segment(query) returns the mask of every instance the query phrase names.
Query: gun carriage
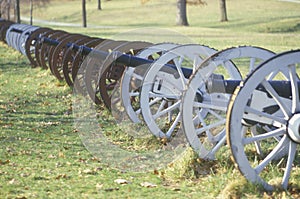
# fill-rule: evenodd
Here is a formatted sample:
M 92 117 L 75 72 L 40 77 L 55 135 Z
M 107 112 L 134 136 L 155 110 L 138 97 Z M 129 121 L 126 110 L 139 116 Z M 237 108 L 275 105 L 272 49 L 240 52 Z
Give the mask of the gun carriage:
M 299 76 L 300 50 L 294 50 L 277 54 L 266 49 L 250 46 L 241 46 L 218 51 L 207 46 L 195 44 L 188 44 L 182 45 L 171 43 L 162 43 L 156 44 L 140 41 L 133 42 L 125 41 L 116 41 L 77 34 L 71 34 L 64 31 L 19 24 L 1 20 L 0 25 L 0 40 L 27 56 L 33 67 L 49 68 L 54 76 L 60 81 L 65 80 L 69 86 L 78 88 L 81 93 L 90 97 L 94 103 L 99 104 L 104 103 L 108 109 L 118 109 L 117 104 L 121 104 L 125 112 L 133 123 L 144 123 L 152 134 L 157 137 L 171 140 L 181 132 L 179 128 L 183 131 L 189 144 L 202 159 L 215 159 L 219 149 L 227 142 L 232 153 L 233 159 L 241 173 L 250 181 L 261 184 L 268 190 L 272 190 L 273 186 L 263 176 L 270 164 L 276 162 L 284 168 L 281 177 L 281 186 L 286 189 L 293 168 L 299 159 L 297 147 L 300 142 L 300 130 Z M 121 90 L 117 95 L 113 92 L 117 89 Z

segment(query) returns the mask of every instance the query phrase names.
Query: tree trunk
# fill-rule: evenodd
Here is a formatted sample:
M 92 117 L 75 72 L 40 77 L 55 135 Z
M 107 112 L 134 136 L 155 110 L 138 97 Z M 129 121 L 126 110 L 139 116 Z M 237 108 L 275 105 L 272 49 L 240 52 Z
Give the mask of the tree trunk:
M 98 10 L 101 10 L 102 9 L 101 4 L 101 0 L 98 0 Z
M 9 22 L 10 18 L 10 0 L 7 0 L 7 19 Z
M 30 0 L 30 25 L 34 24 L 33 23 L 33 0 Z
M 16 23 L 20 23 L 21 22 L 20 15 L 20 0 L 16 0 L 15 7 L 16 19 Z
M 219 1 L 220 3 L 220 8 L 221 16 L 220 20 L 221 22 L 228 21 L 226 7 L 226 0 L 221 0 Z
M 186 0 L 177 0 L 177 17 L 176 24 L 179 25 L 183 26 L 187 26 L 189 25 L 188 23 L 187 16 L 186 7 L 187 3 L 186 5 Z
M 82 0 L 82 13 L 83 27 L 87 27 L 87 23 L 86 12 L 86 1 L 84 0 Z

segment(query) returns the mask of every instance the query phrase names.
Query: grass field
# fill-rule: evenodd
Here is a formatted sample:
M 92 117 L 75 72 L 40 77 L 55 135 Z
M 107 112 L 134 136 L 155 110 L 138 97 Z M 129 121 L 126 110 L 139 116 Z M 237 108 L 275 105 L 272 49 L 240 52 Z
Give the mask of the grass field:
M 197 43 L 208 45 L 217 49 L 240 45 L 257 45 L 278 52 L 299 47 L 299 34 L 300 30 L 299 19 L 299 4 L 284 2 L 276 0 L 265 0 L 257 1 L 245 0 L 241 1 L 235 0 L 227 0 L 227 5 L 229 22 L 219 23 L 219 9 L 217 1 L 207 1 L 207 6 L 188 6 L 188 16 L 190 27 L 179 27 L 175 25 L 176 11 L 175 0 L 152 0 L 143 5 L 140 1 L 122 0 L 102 1 L 103 10 L 97 10 L 96 1 L 87 1 L 88 25 L 89 28 L 85 29 L 77 27 L 55 27 L 65 29 L 71 32 L 77 32 L 100 37 L 108 38 L 113 36 L 118 33 L 145 27 L 160 28 L 167 28 L 187 36 Z M 52 3 L 43 8 L 34 11 L 34 18 L 55 22 L 74 23 L 81 26 L 81 1 L 60 1 L 52 0 Z M 29 5 L 23 5 L 21 10 L 24 12 L 24 17 L 29 16 L 28 11 Z M 40 22 L 35 25 L 43 25 Z
M 1 43 L 0 48 L 0 188 L 0 198 L 154 198 L 158 197 L 169 198 L 299 198 L 300 185 L 296 175 L 291 180 L 292 184 L 287 191 L 277 190 L 271 193 L 267 193 L 260 187 L 247 182 L 234 167 L 229 157 L 229 150 L 224 147 L 218 160 L 206 162 L 199 160 L 191 155 L 177 164 L 171 165 L 164 170 L 157 170 L 142 172 L 121 171 L 109 166 L 99 158 L 93 156 L 84 146 L 77 131 L 74 127 L 74 119 L 72 113 L 72 90 L 63 83 L 56 80 L 49 71 L 30 67 L 26 57 Z M 284 2 L 275 0 L 227 0 L 229 22 L 223 23 L 218 22 L 219 14 L 217 1 L 208 1 L 206 6 L 188 6 L 189 27 L 181 27 L 175 26 L 175 0 L 154 0 L 142 5 L 140 1 L 124 0 L 102 1 L 103 11 L 96 10 L 96 1 L 87 1 L 88 17 L 88 28 L 49 25 L 40 22 L 33 25 L 46 26 L 71 32 L 106 38 L 118 38 L 117 34 L 143 28 L 154 28 L 172 30 L 184 35 L 196 43 L 204 44 L 217 49 L 240 45 L 253 45 L 267 48 L 276 52 L 300 48 L 300 4 Z M 34 10 L 34 17 L 41 20 L 66 23 L 81 24 L 80 10 L 81 6 L 80 1 L 55 1 L 45 7 Z M 24 17 L 28 17 L 28 5 L 22 4 L 22 12 Z M 114 125 L 109 115 L 102 125 Z M 125 179 L 124 183 L 117 182 L 116 179 Z M 276 175 L 276 169 L 269 176 Z M 149 186 L 145 185 L 147 181 Z

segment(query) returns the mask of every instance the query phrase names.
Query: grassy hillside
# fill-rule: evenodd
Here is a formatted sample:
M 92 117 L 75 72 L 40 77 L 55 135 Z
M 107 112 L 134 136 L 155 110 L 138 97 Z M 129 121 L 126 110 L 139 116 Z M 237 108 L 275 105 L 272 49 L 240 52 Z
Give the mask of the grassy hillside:
M 100 37 L 106 38 L 118 33 L 139 28 L 151 27 L 171 29 L 187 36 L 194 40 L 195 42 L 205 44 L 215 48 L 220 49 L 231 46 L 242 45 L 256 45 L 264 47 L 277 52 L 298 47 L 300 42 L 300 18 L 299 14 L 300 8 L 300 4 L 274 0 L 259 0 L 254 1 L 250 0 L 227 0 L 227 6 L 229 22 L 219 22 L 219 9 L 218 1 L 206 1 L 208 5 L 202 6 L 188 6 L 188 18 L 190 25 L 189 27 L 175 27 L 176 9 L 175 0 L 152 0 L 143 5 L 139 0 L 134 1 L 130 0 L 113 0 L 111 1 L 102 1 L 103 10 L 97 10 L 96 1 L 87 1 L 88 24 L 89 28 L 85 29 L 78 27 L 69 28 L 59 27 L 66 29 L 71 32 L 78 32 Z M 51 1 L 51 3 L 43 8 L 39 8 L 34 11 L 34 18 L 55 22 L 71 23 L 81 26 L 81 1 Z M 22 5 L 23 16 L 28 18 L 28 5 Z M 48 26 L 48 25 L 37 23 L 35 24 Z

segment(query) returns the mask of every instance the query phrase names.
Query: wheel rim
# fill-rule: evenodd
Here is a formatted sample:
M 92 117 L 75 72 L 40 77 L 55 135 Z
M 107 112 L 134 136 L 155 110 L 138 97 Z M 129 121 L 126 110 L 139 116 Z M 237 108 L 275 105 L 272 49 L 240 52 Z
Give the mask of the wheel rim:
M 183 68 L 185 64 L 194 67 L 188 69 L 189 73 L 204 60 L 203 59 L 211 55 L 217 51 L 206 46 L 196 45 L 182 45 L 172 49 L 167 53 L 163 55 L 150 67 L 145 75 L 142 85 L 140 95 L 140 104 L 143 118 L 151 133 L 160 138 L 170 138 L 179 131 L 181 119 L 180 105 L 181 101 L 180 97 L 187 81 L 187 75 Z M 176 69 L 171 69 L 164 65 L 172 61 Z M 178 79 L 174 76 L 180 77 Z M 163 82 L 163 85 L 159 82 Z
M 73 87 L 73 81 L 71 76 L 72 70 L 72 64 L 75 58 L 77 51 L 72 48 L 74 47 L 70 46 L 66 51 L 65 55 L 64 55 L 62 63 L 63 66 L 62 67 L 64 78 L 67 84 L 71 87 Z M 92 38 L 87 36 L 79 40 L 74 42 L 75 45 L 83 45 L 89 42 L 90 41 L 94 40 L 96 38 Z
M 59 80 L 64 80 L 63 69 L 63 58 L 68 48 L 67 44 L 69 43 L 73 43 L 73 42 L 82 38 L 83 36 L 84 35 L 76 34 L 71 34 L 69 35 L 63 39 L 61 41 L 54 49 L 52 55 L 51 55 L 49 64 L 54 76 Z
M 72 67 L 71 74 L 73 82 L 73 85 L 76 92 L 82 94 L 82 95 L 86 95 L 87 94 L 85 88 L 84 82 L 84 78 L 86 66 L 86 64 L 83 64 L 87 55 L 82 53 L 84 52 L 82 50 L 81 47 L 77 52 L 72 63 Z M 110 40 L 97 39 L 95 40 L 93 40 L 85 45 L 88 47 L 93 48 L 100 44 L 104 42 L 108 42 Z
M 40 40 L 36 40 L 38 41 L 35 44 L 35 54 L 36 62 L 38 66 L 43 67 L 42 64 L 42 59 L 44 58 L 41 53 L 42 47 L 46 44 Z M 46 30 L 43 34 L 42 32 L 41 36 L 46 37 L 47 37 L 55 32 L 55 30 L 49 29 L 50 30 Z
M 201 158 L 208 159 L 215 159 L 215 154 L 225 142 L 226 138 L 225 133 L 225 118 L 230 95 L 218 92 L 219 93 L 209 93 L 205 86 L 212 74 L 219 74 L 223 75 L 225 79 L 241 80 L 242 76 L 239 70 L 235 65 L 239 67 L 245 67 L 246 73 L 254 69 L 257 63 L 272 57 L 274 53 L 262 48 L 247 46 L 225 49 L 213 55 L 202 63 L 190 79 L 182 98 L 182 106 L 181 108 L 183 116 L 183 130 L 187 137 L 187 139 L 191 146 Z M 199 102 L 197 95 L 202 95 L 203 100 Z M 203 111 L 206 110 L 207 114 L 203 115 L 200 111 Z M 253 60 L 258 59 L 259 61 Z
M 26 41 L 25 47 L 26 53 L 27 56 L 33 68 L 38 66 L 36 54 L 35 55 L 36 48 L 35 50 L 37 40 L 39 35 L 46 32 L 50 30 L 49 28 L 40 28 L 36 30 L 35 30 Z
M 120 89 L 121 95 L 122 105 L 126 113 L 129 118 L 133 123 L 137 123 L 141 122 L 141 110 L 139 104 L 139 90 L 141 86 L 141 82 L 143 81 L 143 77 L 148 67 L 142 66 L 138 66 L 136 67 L 127 67 L 124 72 L 120 82 Z M 136 57 L 148 59 L 155 59 L 155 55 L 160 57 L 165 52 L 178 45 L 175 44 L 166 43 L 161 44 L 157 44 L 144 49 L 137 54 Z
M 300 109 L 299 96 L 298 79 L 299 71 L 295 70 L 299 66 L 300 60 L 300 50 L 278 54 L 259 66 L 245 81 L 243 87 L 238 88 L 233 96 L 228 108 L 227 120 L 226 125 L 228 142 L 235 162 L 241 172 L 249 181 L 262 184 L 265 189 L 272 190 L 274 183 L 277 184 L 276 179 L 280 179 L 282 188 L 287 189 L 288 183 L 297 151 L 297 147 L 299 142 L 299 115 Z M 267 77 L 276 71 L 276 79 L 282 81 L 288 79 L 291 86 L 291 98 L 281 97 L 281 92 L 277 90 L 267 81 Z M 265 89 L 265 99 L 270 98 L 274 101 L 270 104 L 266 102 L 265 106 L 272 106 L 277 105 L 279 109 L 275 112 L 269 113 L 255 107 L 256 101 L 253 97 L 262 92 L 257 90 L 258 85 Z M 250 119 L 254 122 L 258 123 L 265 127 L 263 133 L 249 136 L 249 122 L 244 122 Z M 253 153 L 253 149 L 258 142 L 264 154 L 263 156 Z M 279 176 L 273 177 L 269 175 L 270 168 L 274 168 L 278 170 Z M 285 77 L 285 71 L 288 71 L 288 77 Z M 253 101 L 247 104 L 248 99 Z
M 97 83 L 103 66 L 104 60 L 101 59 L 96 56 L 87 56 L 86 58 L 81 65 L 81 68 L 85 68 L 83 76 L 84 86 L 87 93 L 91 100 L 97 104 L 101 104 L 103 102 L 102 101 L 101 97 L 97 95 L 99 92 L 99 90 L 97 90 Z M 99 51 L 109 52 L 118 46 L 126 42 L 124 41 L 120 41 L 106 40 L 95 47 L 95 50 L 101 50 Z
M 40 63 L 42 68 L 47 69 L 49 68 L 49 66 L 48 62 L 50 61 L 49 58 L 51 57 L 49 57 L 51 53 L 51 49 L 53 49 L 53 46 L 51 46 L 48 44 L 47 44 L 44 42 L 43 44 L 42 42 L 39 53 Z M 66 32 L 62 31 L 53 31 L 52 33 L 48 35 L 49 38 L 54 39 L 60 39 L 67 36 L 68 34 Z

